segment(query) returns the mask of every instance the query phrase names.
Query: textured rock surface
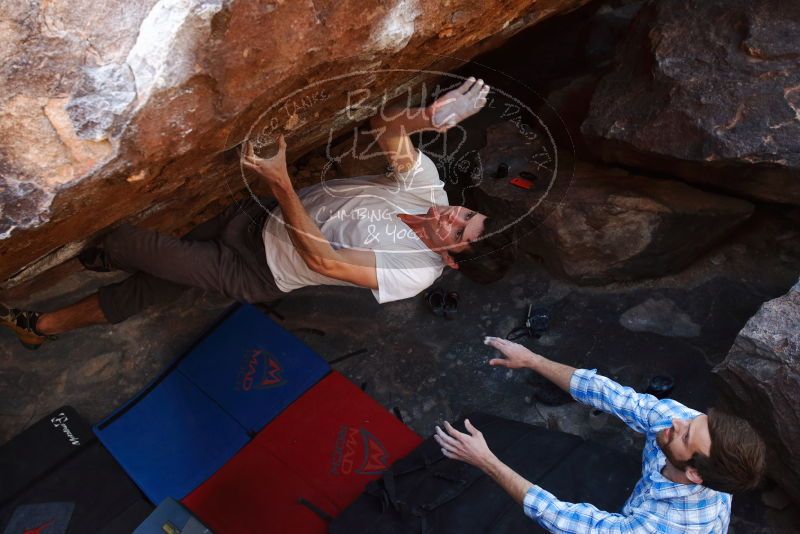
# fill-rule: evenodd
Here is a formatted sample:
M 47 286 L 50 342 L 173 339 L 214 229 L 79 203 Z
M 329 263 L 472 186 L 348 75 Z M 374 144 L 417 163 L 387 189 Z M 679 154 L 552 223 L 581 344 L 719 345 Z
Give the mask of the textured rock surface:
M 684 268 L 752 214 L 753 206 L 747 201 L 702 191 L 678 181 L 656 179 L 629 174 L 623 170 L 579 162 L 573 168 L 561 169 L 558 179 L 548 182 L 542 177 L 533 189 L 527 191 L 510 186 L 507 179 L 497 181 L 485 175 L 480 186 L 492 196 L 503 199 L 515 206 L 516 210 L 530 213 L 531 230 L 521 244 L 523 249 L 543 257 L 550 269 L 581 284 L 599 284 L 661 276 Z M 538 172 L 527 156 L 539 148 L 524 141 L 509 122 L 489 128 L 487 146 L 479 153 L 489 174 L 501 162 L 507 162 L 512 176 L 522 171 Z M 548 190 L 548 183 L 555 186 Z
M 671 337 L 698 337 L 701 332 L 701 327 L 692 321 L 691 317 L 681 310 L 674 301 L 667 299 L 655 299 L 651 298 L 625 311 L 620 317 L 620 323 L 624 328 L 636 332 L 650 332 Z
M 780 484 L 795 501 L 800 503 L 800 281 L 786 295 L 767 302 L 760 309 L 747 323 L 737 337 L 726 359 L 713 370 L 720 379 L 725 393 L 733 409 L 747 418 L 761 431 L 771 450 L 768 466 L 769 475 Z
M 620 173 L 596 166 L 577 165 L 571 186 L 564 199 L 537 228 L 531 241 L 531 250 L 540 252 L 550 266 L 580 283 L 597 284 L 660 276 L 680 270 L 707 251 L 731 230 L 750 216 L 753 206 L 745 201 L 701 191 L 681 183 Z
M 83 241 L 122 219 L 137 219 L 170 232 L 187 226 L 211 201 L 243 188 L 237 166 L 221 153 L 239 142 L 269 106 L 280 104 L 274 114 L 279 128 L 287 132 L 292 158 L 363 119 L 367 104 L 380 101 L 385 92 L 412 86 L 427 77 L 414 69 L 451 69 L 467 58 L 499 44 L 525 26 L 584 4 L 588 0 L 494 1 L 477 3 L 457 0 L 444 4 L 420 0 L 328 2 L 324 1 L 261 2 L 240 0 L 157 0 L 86 2 L 8 0 L 0 17 L 0 228 L 0 281 L 22 271 L 12 284 L 72 257 Z M 359 71 L 379 71 L 369 75 L 347 77 L 313 91 L 302 91 L 317 82 Z M 362 90 L 363 106 L 348 114 L 348 91 Z M 411 69 L 405 71 L 379 72 L 383 69 Z
M 639 12 L 626 39 L 621 45 L 615 69 L 601 80 L 594 94 L 589 115 L 582 129 L 591 144 L 605 160 L 670 173 L 687 179 L 708 183 L 742 194 L 775 202 L 800 203 L 800 30 L 800 3 L 777 0 L 668 0 L 650 3 Z

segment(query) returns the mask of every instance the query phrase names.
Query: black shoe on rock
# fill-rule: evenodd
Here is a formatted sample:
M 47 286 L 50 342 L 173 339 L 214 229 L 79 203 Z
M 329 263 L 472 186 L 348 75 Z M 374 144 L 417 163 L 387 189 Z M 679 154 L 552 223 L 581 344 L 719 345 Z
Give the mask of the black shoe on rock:
M 78 255 L 78 259 L 85 269 L 96 272 L 109 272 L 113 270 L 110 264 L 107 256 L 104 250 L 98 247 L 91 247 L 84 250 Z

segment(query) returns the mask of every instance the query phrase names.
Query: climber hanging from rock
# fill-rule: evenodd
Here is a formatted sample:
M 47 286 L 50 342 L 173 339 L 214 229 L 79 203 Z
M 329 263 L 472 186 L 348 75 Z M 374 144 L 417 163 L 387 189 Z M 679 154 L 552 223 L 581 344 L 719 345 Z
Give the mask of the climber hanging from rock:
M 79 258 L 86 268 L 99 271 L 120 270 L 132 273 L 126 280 L 105 287 L 75 304 L 50 312 L 38 312 L 0 306 L 0 323 L 14 331 L 27 348 L 36 348 L 53 335 L 95 324 L 119 323 L 151 305 L 170 303 L 191 286 L 214 291 L 241 302 L 267 303 L 294 289 L 316 285 L 351 285 L 370 289 L 379 304 L 412 297 L 432 285 L 447 265 L 482 283 L 499 279 L 513 262 L 513 240 L 498 217 L 459 206 L 450 206 L 436 168 L 431 159 L 413 146 L 410 135 L 425 130 L 445 132 L 484 107 L 489 88 L 482 80 L 471 78 L 425 107 L 381 109 L 370 121 L 378 143 L 391 165 L 387 175 L 331 180 L 295 191 L 286 166 L 286 144 L 282 136 L 278 140 L 278 154 L 268 159 L 257 156 L 249 140 L 244 145 L 241 164 L 269 186 L 275 200 L 251 199 L 234 204 L 180 239 L 127 224 L 106 235 L 100 246 L 85 250 Z

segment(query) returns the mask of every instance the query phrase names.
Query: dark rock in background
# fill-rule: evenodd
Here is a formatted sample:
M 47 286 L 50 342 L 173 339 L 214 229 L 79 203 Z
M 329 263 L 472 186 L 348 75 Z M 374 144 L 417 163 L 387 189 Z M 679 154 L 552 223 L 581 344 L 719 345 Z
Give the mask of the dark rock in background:
M 628 330 L 636 332 L 650 332 L 665 336 L 693 338 L 699 336 L 701 332 L 701 327 L 692 321 L 691 317 L 679 308 L 673 300 L 663 298 L 657 299 L 650 298 L 626 311 L 620 316 L 620 324 Z
M 747 323 L 737 337 L 726 359 L 714 369 L 732 409 L 747 418 L 760 431 L 767 442 L 771 452 L 768 463 L 768 475 L 779 483 L 796 502 L 800 503 L 800 281 L 787 294 L 765 303 Z
M 485 75 L 492 85 L 516 93 L 520 92 L 514 84 L 523 85 L 541 97 L 528 100 L 542 120 L 552 128 L 556 143 L 564 151 L 574 150 L 579 159 L 590 161 L 599 160 L 585 143 L 580 127 L 587 115 L 592 95 L 598 80 L 611 68 L 615 50 L 624 37 L 631 20 L 645 2 L 641 0 L 609 0 L 588 4 L 572 12 L 540 23 L 535 32 L 524 32 L 511 39 L 506 47 L 491 51 L 478 58 L 475 64 L 487 64 L 500 72 L 502 76 Z M 510 54 L 506 50 L 514 50 L 519 52 Z
M 581 126 L 588 115 L 593 95 L 599 81 L 611 68 L 615 51 L 625 36 L 632 20 L 645 2 L 636 1 L 632 2 L 610 2 L 600 5 L 591 17 L 585 19 L 582 26 L 570 28 L 580 39 L 575 42 L 575 61 L 567 75 L 554 79 L 545 78 L 529 82 L 536 84 L 547 103 L 535 111 L 548 122 L 561 121 L 568 135 L 563 135 L 560 129 L 555 129 L 556 143 L 565 150 L 574 149 L 576 158 L 587 161 L 601 161 L 581 132 Z M 541 75 L 538 68 L 531 71 L 537 76 Z M 561 39 L 553 39 L 554 43 L 562 44 Z M 553 57 L 562 58 L 560 52 Z M 563 68 L 555 73 L 564 73 Z
M 777 0 L 667 0 L 650 3 L 637 14 L 627 38 L 620 45 L 615 70 L 601 80 L 593 96 L 590 113 L 582 128 L 587 140 L 604 160 L 669 174 L 771 202 L 800 204 L 800 3 Z
M 591 20 L 584 47 L 584 52 L 586 61 L 598 66 L 605 66 L 606 62 L 611 60 L 614 55 L 617 44 L 623 38 L 635 16 L 646 2 L 642 0 L 607 2 L 598 8 Z
M 545 119 L 549 118 L 549 122 L 560 121 L 564 128 L 554 129 L 556 145 L 565 151 L 574 150 L 576 158 L 586 161 L 601 162 L 593 152 L 580 130 L 582 124 L 588 113 L 593 94 L 600 77 L 599 73 L 588 73 L 575 78 L 560 79 L 553 82 L 554 88 L 548 91 L 545 97 L 547 104 L 536 109 L 536 114 Z M 562 129 L 566 134 L 561 133 Z
M 549 267 L 582 284 L 601 284 L 662 276 L 685 268 L 751 215 L 753 206 L 746 201 L 702 191 L 681 183 L 628 174 L 611 169 L 585 164 L 578 164 L 569 190 L 562 201 L 537 227 L 524 246 L 544 258 Z
M 530 158 L 541 148 L 534 142 L 526 141 L 510 122 L 489 127 L 486 146 L 480 153 L 486 172 L 479 186 L 490 196 L 508 201 L 519 213 L 529 213 L 529 235 L 519 244 L 522 249 L 542 257 L 553 272 L 581 284 L 600 285 L 613 282 L 659 277 L 685 268 L 751 215 L 753 207 L 748 201 L 702 191 L 682 182 L 632 175 L 621 169 L 576 162 L 573 177 L 566 176 L 550 190 L 545 176 L 537 180 L 533 190 L 518 189 L 509 184 L 509 179 L 495 180 L 490 173 L 502 162 L 508 163 L 510 176 L 526 171 L 538 173 L 537 164 Z

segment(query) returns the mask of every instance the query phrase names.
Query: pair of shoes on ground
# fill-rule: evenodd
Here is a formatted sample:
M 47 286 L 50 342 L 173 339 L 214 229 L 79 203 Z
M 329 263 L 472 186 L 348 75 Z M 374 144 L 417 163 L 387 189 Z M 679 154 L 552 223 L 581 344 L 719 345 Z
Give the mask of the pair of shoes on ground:
M 425 298 L 428 307 L 433 314 L 440 317 L 444 317 L 448 319 L 454 319 L 458 309 L 458 302 L 459 298 L 458 293 L 453 291 L 449 292 L 445 292 L 442 288 L 438 287 L 426 293 Z
M 54 337 L 40 333 L 36 328 L 36 323 L 41 313 L 8 307 L 4 304 L 0 303 L 0 326 L 6 327 L 14 333 L 25 347 L 29 349 L 37 349 L 46 341 Z

